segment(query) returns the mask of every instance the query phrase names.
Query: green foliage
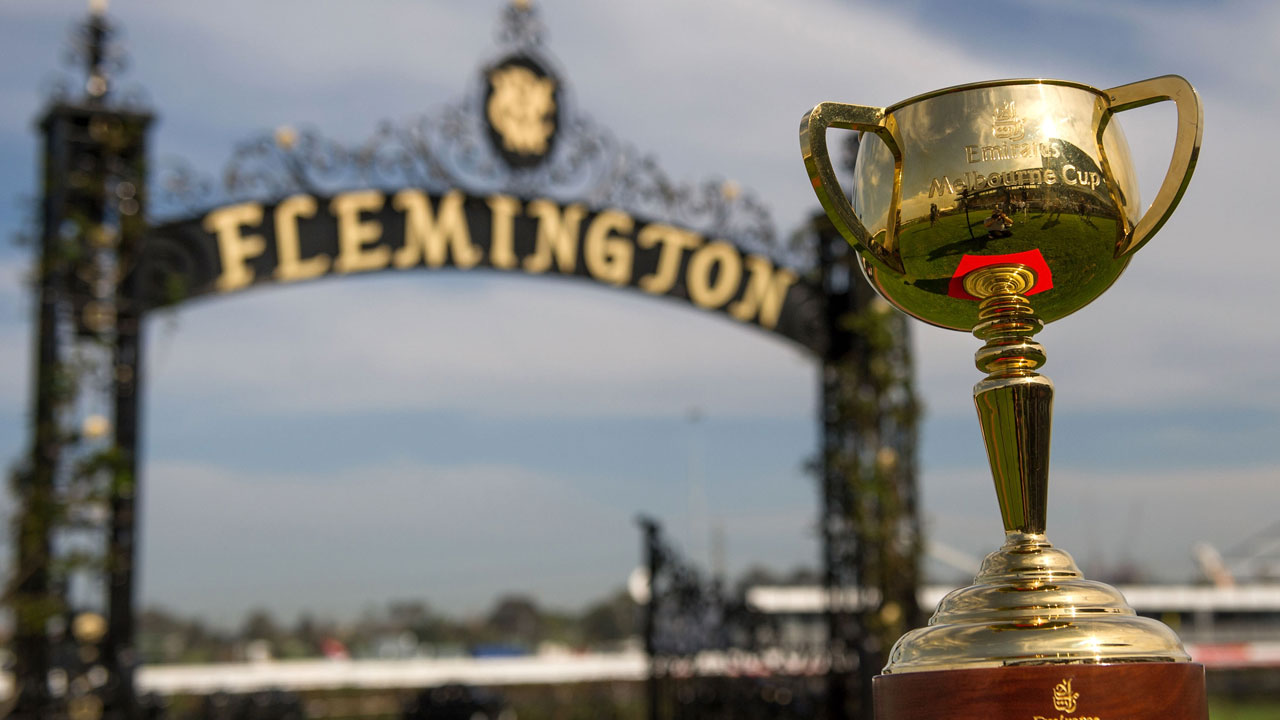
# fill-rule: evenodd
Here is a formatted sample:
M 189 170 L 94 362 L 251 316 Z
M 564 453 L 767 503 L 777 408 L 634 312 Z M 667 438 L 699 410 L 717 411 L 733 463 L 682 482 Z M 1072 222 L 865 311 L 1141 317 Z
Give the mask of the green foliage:
M 638 633 L 638 607 L 625 590 L 619 590 L 609 597 L 590 606 L 585 610 L 580 619 L 582 642 L 589 646 L 594 646 L 620 642 Z
M 862 615 L 859 623 L 872 635 L 871 646 L 885 654 L 897 638 L 920 620 L 915 597 L 921 541 L 915 507 L 914 466 L 915 428 L 921 411 L 912 387 L 912 372 L 905 317 L 861 284 L 851 290 L 861 302 L 854 303 L 855 310 L 837 318 L 839 328 L 851 333 L 852 350 L 844 357 L 827 362 L 827 426 L 834 429 L 834 443 L 829 439 L 825 467 L 836 486 L 832 491 L 847 532 L 855 537 L 855 546 L 837 559 L 844 581 L 880 591 L 881 606 Z
M 1280 699 L 1239 699 L 1221 696 L 1210 696 L 1209 701 L 1209 717 L 1213 720 L 1274 720 L 1280 717 Z
M 515 594 L 500 597 L 483 617 L 455 619 L 439 615 L 420 602 L 392 602 L 383 613 L 368 612 L 354 623 L 324 622 L 304 613 L 289 627 L 264 609 L 253 609 L 233 632 L 209 629 L 201 620 L 182 618 L 172 612 L 157 608 L 144 609 L 138 617 L 138 648 L 144 664 L 228 661 L 243 659 L 247 642 L 258 640 L 267 641 L 275 658 L 321 657 L 326 647 L 345 647 L 353 657 L 376 656 L 390 645 L 407 654 L 464 654 L 481 645 L 502 645 L 534 652 L 545 642 L 577 649 L 603 649 L 612 647 L 638 634 L 638 609 L 625 590 L 619 590 L 575 613 L 543 609 L 531 597 Z

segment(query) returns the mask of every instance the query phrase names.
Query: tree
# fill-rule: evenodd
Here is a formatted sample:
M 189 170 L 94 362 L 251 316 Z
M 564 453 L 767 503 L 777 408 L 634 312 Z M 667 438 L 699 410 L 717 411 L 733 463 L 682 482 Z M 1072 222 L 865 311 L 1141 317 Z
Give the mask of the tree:
M 535 601 L 526 595 L 510 594 L 501 597 L 488 617 L 488 625 L 498 633 L 502 639 L 516 642 L 529 646 L 537 645 L 542 627 L 541 613 Z
M 245 640 L 264 640 L 273 641 L 281 637 L 281 632 L 270 612 L 264 609 L 256 609 L 251 611 L 244 624 L 241 631 L 241 638 Z
M 583 613 L 579 622 L 583 641 L 589 645 L 621 641 L 637 634 L 638 607 L 625 590 L 618 590 L 610 597 L 589 606 Z

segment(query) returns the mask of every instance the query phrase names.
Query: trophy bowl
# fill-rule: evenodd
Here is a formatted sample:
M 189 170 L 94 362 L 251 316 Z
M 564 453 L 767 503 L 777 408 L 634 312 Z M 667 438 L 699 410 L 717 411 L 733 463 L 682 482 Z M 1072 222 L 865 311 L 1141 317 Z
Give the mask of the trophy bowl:
M 861 250 L 864 274 L 881 295 L 904 312 L 934 325 L 970 332 L 978 323 L 978 299 L 964 288 L 963 277 L 979 267 L 1001 263 L 1022 264 L 1034 274 L 1034 283 L 1021 295 L 1035 298 L 1036 315 L 1046 323 L 1076 311 L 1103 293 L 1123 271 L 1134 251 L 1149 240 L 1171 214 L 1186 188 L 1198 154 L 1200 107 L 1193 88 L 1181 77 L 1166 76 L 1103 91 L 1083 84 L 1055 80 L 1023 79 L 976 83 L 926 93 L 883 109 L 829 102 L 817 105 L 802 121 L 801 140 L 807 168 L 819 199 L 840 232 Z M 1114 114 L 1171 98 L 1178 106 L 1179 130 L 1170 169 L 1151 209 L 1142 214 L 1137 180 L 1125 137 Z M 839 185 L 827 151 L 825 134 L 828 127 L 858 130 L 877 136 L 859 143 L 850 205 Z
M 864 275 L 884 298 L 908 314 L 933 325 L 971 332 L 986 343 L 976 354 L 977 367 L 988 375 L 974 387 L 974 397 L 1005 530 L 1005 544 L 986 558 L 973 585 L 944 597 L 928 626 L 908 632 L 895 644 L 881 678 L 906 709 L 919 699 L 918 686 L 903 676 L 1020 668 L 1028 682 L 1045 680 L 1030 670 L 1047 665 L 1096 666 L 1145 664 L 1154 670 L 1130 688 L 1157 688 L 1195 675 L 1179 639 L 1166 625 L 1137 615 L 1115 588 L 1085 579 L 1067 553 L 1050 545 L 1045 535 L 1053 383 L 1036 370 L 1046 361 L 1043 347 L 1032 338 L 1044 325 L 1086 306 L 1110 287 L 1140 248 L 1163 226 L 1183 195 L 1198 157 L 1203 113 L 1195 89 L 1179 76 L 1164 76 L 1105 90 L 1059 80 L 1021 79 L 976 83 L 930 92 L 884 108 L 828 102 L 817 105 L 801 120 L 801 150 L 814 190 L 836 229 L 857 249 Z M 1143 209 L 1127 144 L 1115 114 L 1160 101 L 1174 101 L 1178 120 L 1171 163 L 1151 207 Z M 826 134 L 831 127 L 861 132 L 849 197 L 840 186 L 829 155 Z M 1191 704 L 1203 708 L 1203 683 L 1192 694 Z

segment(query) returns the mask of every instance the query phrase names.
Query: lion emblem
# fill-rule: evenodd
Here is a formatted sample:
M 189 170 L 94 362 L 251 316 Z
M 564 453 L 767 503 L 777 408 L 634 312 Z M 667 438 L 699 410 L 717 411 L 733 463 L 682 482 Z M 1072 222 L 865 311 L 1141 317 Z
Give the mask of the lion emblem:
M 489 78 L 493 90 L 487 105 L 487 115 L 491 125 L 501 138 L 504 150 L 514 153 L 530 155 L 541 155 L 547 152 L 548 140 L 556 128 L 552 116 L 555 110 L 555 81 L 549 77 L 541 77 L 525 67 L 514 65 L 495 70 Z

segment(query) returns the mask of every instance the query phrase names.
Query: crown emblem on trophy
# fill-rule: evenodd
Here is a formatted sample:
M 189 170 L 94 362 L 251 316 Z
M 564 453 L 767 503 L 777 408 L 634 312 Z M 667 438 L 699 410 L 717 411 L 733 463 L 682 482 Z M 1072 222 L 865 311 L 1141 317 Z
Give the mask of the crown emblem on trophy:
M 1079 696 L 1079 692 L 1072 692 L 1071 681 L 1068 677 L 1053 687 L 1053 703 L 1055 710 L 1068 713 L 1075 713 Z
M 1019 140 L 1025 135 L 1024 120 L 1017 115 L 1014 101 L 997 106 L 994 116 L 993 131 L 995 137 L 1005 140 Z

